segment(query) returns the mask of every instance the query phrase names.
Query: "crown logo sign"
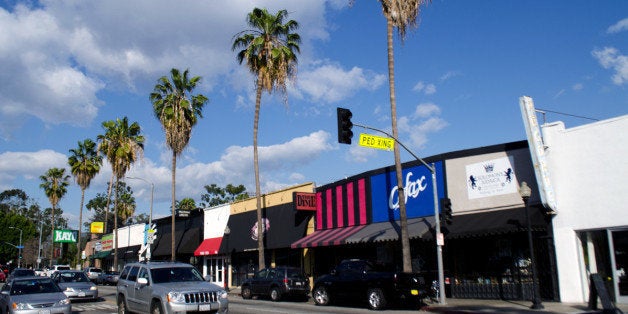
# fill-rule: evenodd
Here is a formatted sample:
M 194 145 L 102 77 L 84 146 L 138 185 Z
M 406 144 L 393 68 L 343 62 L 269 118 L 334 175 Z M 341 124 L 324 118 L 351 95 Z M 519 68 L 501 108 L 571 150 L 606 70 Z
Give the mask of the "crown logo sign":
M 490 164 L 486 164 L 482 167 L 484 167 L 485 171 L 486 172 L 488 173 L 493 172 L 494 168 L 494 164 L 492 163 L 488 163 Z

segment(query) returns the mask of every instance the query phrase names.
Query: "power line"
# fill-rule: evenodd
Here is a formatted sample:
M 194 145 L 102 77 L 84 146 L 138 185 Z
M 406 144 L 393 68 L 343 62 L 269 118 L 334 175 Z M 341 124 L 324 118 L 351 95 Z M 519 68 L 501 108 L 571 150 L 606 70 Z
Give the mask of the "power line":
M 545 113 L 548 112 L 572 117 L 584 119 L 595 121 L 600 121 L 600 119 L 593 118 L 582 116 L 571 114 L 555 111 L 539 108 L 538 107 L 535 111 L 539 112 L 544 115 L 543 116 L 544 124 L 545 122 Z

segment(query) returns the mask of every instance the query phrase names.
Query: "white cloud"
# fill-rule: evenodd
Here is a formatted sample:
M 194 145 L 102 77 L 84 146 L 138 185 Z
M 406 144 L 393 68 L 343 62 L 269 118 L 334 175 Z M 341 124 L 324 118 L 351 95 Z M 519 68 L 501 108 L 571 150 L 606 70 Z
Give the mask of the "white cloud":
M 572 90 L 577 91 L 582 90 L 584 87 L 585 86 L 581 83 L 577 83 L 572 86 Z
M 445 120 L 439 117 L 441 111 L 439 107 L 432 103 L 426 103 L 422 104 L 419 104 L 411 116 L 402 116 L 398 118 L 398 124 L 399 134 L 410 137 L 409 144 L 416 148 L 422 148 L 428 140 L 427 136 L 431 133 L 439 131 L 446 127 L 448 124 Z
M 624 18 L 615 24 L 611 26 L 607 29 L 607 33 L 614 34 L 612 33 L 617 33 L 628 30 L 628 18 Z
M 449 80 L 451 78 L 461 75 L 461 73 L 457 71 L 450 71 L 442 75 L 439 79 L 442 82 Z
M 438 115 L 442 112 L 441 111 L 439 107 L 432 103 L 422 103 L 417 106 L 414 113 L 414 118 L 425 118 L 434 115 Z
M 611 69 L 615 71 L 615 73 L 612 77 L 612 81 L 617 85 L 622 85 L 628 81 L 628 56 L 621 54 L 617 48 L 611 47 L 606 47 L 602 49 L 595 49 L 592 54 L 604 68 Z
M 436 87 L 435 85 L 430 83 L 428 84 L 424 83 L 423 81 L 419 81 L 413 88 L 413 91 L 422 92 L 427 95 L 430 95 L 435 93 L 436 91 Z
M 300 93 L 308 95 L 312 102 L 319 102 L 332 103 L 340 101 L 355 94 L 361 89 L 374 90 L 380 87 L 386 80 L 386 76 L 369 71 L 361 68 L 355 67 L 349 70 L 345 70 L 341 66 L 325 61 L 313 65 L 310 69 L 300 72 L 297 84 L 297 87 Z
M 31 180 L 38 180 L 39 176 L 43 175 L 49 169 L 55 167 L 64 169 L 67 165 L 67 156 L 49 149 L 32 152 L 7 152 L 0 154 L 0 185 L 0 189 L 7 189 L 12 187 L 11 182 L 22 179 Z

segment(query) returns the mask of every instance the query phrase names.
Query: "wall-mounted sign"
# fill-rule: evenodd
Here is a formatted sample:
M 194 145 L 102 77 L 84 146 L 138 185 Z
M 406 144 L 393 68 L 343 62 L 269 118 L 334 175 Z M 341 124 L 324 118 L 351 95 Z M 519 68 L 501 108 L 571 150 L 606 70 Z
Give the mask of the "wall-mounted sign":
M 90 225 L 90 231 L 91 233 L 95 233 L 102 234 L 104 230 L 104 222 L 92 222 Z
M 77 242 L 78 234 L 78 230 L 54 230 L 53 238 L 53 242 L 56 243 L 75 243 Z
M 467 189 L 469 199 L 473 199 L 513 193 L 518 193 L 517 179 L 514 170 L 512 157 L 504 157 L 498 159 L 488 160 L 479 163 L 471 164 L 466 166 Z
M 293 192 L 293 201 L 294 207 L 296 211 L 316 211 L 316 193 L 297 192 Z
M 114 249 L 113 248 L 113 235 L 111 234 L 106 234 L 108 235 L 103 235 L 101 239 L 101 247 L 102 251 L 106 251 Z

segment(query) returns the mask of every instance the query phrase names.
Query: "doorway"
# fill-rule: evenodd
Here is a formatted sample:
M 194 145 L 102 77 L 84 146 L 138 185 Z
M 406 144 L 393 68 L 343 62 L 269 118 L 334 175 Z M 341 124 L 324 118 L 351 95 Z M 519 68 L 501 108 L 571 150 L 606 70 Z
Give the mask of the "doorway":
M 612 254 L 612 261 L 614 273 L 615 296 L 618 303 L 628 303 L 628 278 L 627 274 L 628 270 L 628 230 L 620 230 L 616 231 L 610 231 L 612 241 L 609 241 Z
M 207 258 L 206 261 L 205 267 L 207 271 L 207 275 L 209 278 L 209 282 L 213 283 L 222 287 L 226 287 L 225 282 L 225 264 L 223 258 Z

